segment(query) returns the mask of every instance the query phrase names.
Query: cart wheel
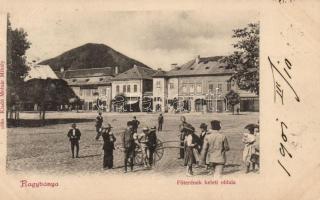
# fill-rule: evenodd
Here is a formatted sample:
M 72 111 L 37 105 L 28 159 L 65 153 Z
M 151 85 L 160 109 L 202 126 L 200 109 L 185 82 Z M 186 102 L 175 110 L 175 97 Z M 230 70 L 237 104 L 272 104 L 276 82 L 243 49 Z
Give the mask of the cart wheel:
M 164 152 L 163 144 L 161 140 L 157 139 L 157 146 L 154 153 L 154 160 L 157 161 L 161 160 L 163 156 Z

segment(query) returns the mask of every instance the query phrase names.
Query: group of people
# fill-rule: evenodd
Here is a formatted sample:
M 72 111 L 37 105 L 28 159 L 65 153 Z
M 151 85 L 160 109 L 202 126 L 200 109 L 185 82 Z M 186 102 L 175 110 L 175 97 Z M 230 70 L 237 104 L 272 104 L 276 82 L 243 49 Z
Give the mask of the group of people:
M 218 120 L 211 120 L 209 130 L 207 124 L 201 122 L 200 127 L 201 133 L 197 135 L 193 126 L 187 122 L 185 117 L 181 115 L 181 124 L 179 125 L 180 151 L 180 159 L 184 159 L 184 164 L 187 168 L 186 176 L 193 176 L 193 165 L 199 167 L 204 166 L 209 172 L 209 174 L 213 174 L 215 178 L 220 178 L 226 162 L 226 152 L 230 150 L 228 140 L 221 130 L 221 122 Z M 127 127 L 124 131 L 121 139 L 124 156 L 124 172 L 127 172 L 129 166 L 131 171 L 133 171 L 135 156 L 136 151 L 141 151 L 142 158 L 142 162 L 145 168 L 151 168 L 154 163 L 154 155 L 157 145 L 156 127 L 143 127 L 142 131 L 138 132 L 140 123 L 134 115 L 133 119 L 127 122 Z M 244 143 L 243 158 L 247 173 L 259 166 L 259 141 L 257 131 L 259 126 L 247 126 L 248 132 L 243 134 L 242 142 Z M 97 141 L 101 136 L 103 139 L 103 152 L 104 150 L 103 165 L 104 170 L 113 168 L 113 152 L 115 149 L 116 138 L 112 131 L 112 127 L 109 123 L 105 128 L 103 125 L 103 118 L 100 112 L 96 119 L 96 128 L 97 134 L 95 138 Z M 71 146 L 72 158 L 79 158 L 79 143 L 81 136 L 81 131 L 73 124 L 67 135 L 69 138 Z M 163 117 L 161 113 L 158 118 L 158 131 L 162 131 Z
M 195 128 L 191 124 L 187 123 L 186 119 L 183 115 L 181 118 L 181 123 L 179 127 L 180 133 L 180 159 L 184 159 L 184 164 L 187 168 L 186 176 L 193 176 L 193 165 L 198 166 L 196 167 L 205 166 L 207 171 L 209 169 L 209 174 L 213 174 L 215 178 L 220 178 L 222 174 L 224 167 L 226 163 L 226 152 L 230 150 L 228 141 L 226 137 L 221 130 L 221 122 L 218 120 L 212 120 L 210 123 L 210 130 L 205 123 L 201 123 L 200 127 L 201 131 L 200 135 L 195 134 Z M 259 166 L 259 139 L 257 139 L 258 135 L 254 130 L 259 130 L 258 127 L 251 126 L 246 128 L 248 129 L 249 133 L 244 133 L 242 141 L 245 145 L 243 153 L 243 160 L 246 167 L 246 174 L 251 170 L 255 170 L 255 166 Z
M 154 163 L 154 154 L 157 144 L 156 126 L 150 128 L 146 127 L 142 127 L 142 132 L 138 132 L 138 130 L 140 123 L 134 115 L 133 119 L 127 122 L 127 127 L 124 132 L 122 136 L 122 146 L 124 153 L 124 165 L 125 171 L 127 173 L 128 163 L 132 172 L 133 170 L 135 156 L 136 150 L 141 151 L 142 157 L 142 162 L 145 168 L 151 168 Z M 103 148 L 104 153 L 103 160 L 103 169 L 109 169 L 113 168 L 113 159 L 114 161 L 113 152 L 115 149 L 115 144 L 116 140 L 117 140 L 112 131 L 112 126 L 108 122 L 107 126 L 103 126 L 103 118 L 100 112 L 96 118 L 95 126 L 97 134 L 94 140 L 98 140 L 101 136 L 103 140 Z M 81 136 L 81 131 L 77 128 L 75 123 L 73 123 L 67 135 L 70 141 L 71 147 L 72 158 L 79 158 L 79 144 Z M 159 128 L 162 130 L 162 127 Z

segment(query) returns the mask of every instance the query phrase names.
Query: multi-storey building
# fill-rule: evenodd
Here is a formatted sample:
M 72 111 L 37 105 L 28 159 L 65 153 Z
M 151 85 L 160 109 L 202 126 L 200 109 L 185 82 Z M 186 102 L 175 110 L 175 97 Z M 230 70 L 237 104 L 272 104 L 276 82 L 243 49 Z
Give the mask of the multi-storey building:
M 97 102 L 101 102 L 99 103 L 99 107 L 106 111 L 110 111 L 112 98 L 111 93 L 111 79 L 114 73 L 111 67 L 107 67 L 103 68 L 94 68 L 86 69 L 68 70 L 64 72 L 63 79 L 67 81 L 68 84 L 73 90 L 76 94 L 83 102 L 83 103 L 80 109 L 87 110 L 97 110 Z
M 116 100 L 116 97 L 121 95 L 125 98 L 126 108 L 122 107 L 118 105 L 114 105 L 113 108 L 114 111 L 152 111 L 152 92 L 153 82 L 152 75 L 156 72 L 153 69 L 145 67 L 134 65 L 134 67 L 124 72 L 119 74 L 112 79 L 112 98 Z
M 231 89 L 237 91 L 241 96 L 240 110 L 245 111 L 258 111 L 259 99 L 257 95 L 247 92 L 239 90 L 235 85 L 231 83 L 230 78 L 234 72 L 230 69 L 227 68 L 227 64 L 221 61 L 222 57 L 221 56 L 201 58 L 199 56 L 194 59 L 180 66 L 174 64 L 171 70 L 167 72 L 161 71 L 153 75 L 153 105 L 153 109 L 156 110 L 166 111 L 171 109 L 183 111 L 196 111 L 221 112 L 230 110 L 230 106 L 228 105 L 228 101 L 225 96 Z

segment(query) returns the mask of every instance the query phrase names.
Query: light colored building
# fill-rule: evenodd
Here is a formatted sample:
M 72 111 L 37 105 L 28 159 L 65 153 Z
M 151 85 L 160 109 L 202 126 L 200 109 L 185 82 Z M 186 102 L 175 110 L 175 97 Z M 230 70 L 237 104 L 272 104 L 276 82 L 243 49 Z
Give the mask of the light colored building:
M 113 76 L 113 71 L 111 67 L 106 67 L 104 68 L 94 68 L 86 69 L 68 70 L 64 72 L 63 78 L 73 90 L 76 94 L 83 102 L 81 109 L 86 110 L 96 110 L 98 109 L 97 105 L 102 109 L 106 111 L 110 111 L 112 98 L 111 91 L 111 79 Z
M 224 57 L 219 56 L 202 58 L 199 56 L 194 59 L 182 65 L 173 65 L 171 70 L 167 72 L 156 73 L 153 77 L 154 79 L 153 83 L 154 111 L 159 110 L 164 111 L 171 110 L 205 112 L 223 112 L 231 109 L 225 96 L 230 90 L 237 91 L 240 95 L 241 99 L 240 108 L 243 111 L 257 111 L 259 108 L 259 99 L 257 95 L 247 92 L 239 90 L 235 85 L 230 82 L 230 78 L 234 72 L 226 67 L 228 65 L 220 60 Z
M 120 112 L 129 111 L 152 111 L 152 98 L 153 82 L 152 75 L 156 72 L 153 69 L 145 67 L 134 65 L 134 67 L 124 72 L 119 74 L 112 79 L 112 99 L 117 99 L 117 95 L 121 98 L 122 94 L 125 98 L 127 106 L 125 108 L 124 106 L 114 105 L 113 108 L 114 111 L 122 111 Z

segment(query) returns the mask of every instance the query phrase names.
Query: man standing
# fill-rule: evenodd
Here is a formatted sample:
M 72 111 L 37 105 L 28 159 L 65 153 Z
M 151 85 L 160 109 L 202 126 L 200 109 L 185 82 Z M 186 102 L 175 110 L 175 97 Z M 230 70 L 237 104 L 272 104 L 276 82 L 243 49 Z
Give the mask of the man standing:
M 184 159 L 184 142 L 186 134 L 185 128 L 187 128 L 185 127 L 191 128 L 192 126 L 186 122 L 186 118 L 183 116 L 181 116 L 180 121 L 181 119 L 181 124 L 179 126 L 180 135 L 179 133 L 180 141 L 180 155 L 179 159 Z
M 77 128 L 75 123 L 73 123 L 72 126 L 73 127 L 69 130 L 67 135 L 71 144 L 72 159 L 73 157 L 74 159 L 74 149 L 76 146 L 76 157 L 79 158 L 79 143 L 81 135 L 81 133 L 79 129 Z
M 162 114 L 160 114 L 158 118 L 158 131 L 162 131 L 162 129 L 164 118 Z
M 95 139 L 98 140 L 99 140 L 99 139 L 101 135 L 101 129 L 103 121 L 102 113 L 100 111 L 98 115 L 96 118 L 96 123 L 95 127 L 96 125 L 96 130 L 97 134 Z
M 137 133 L 138 128 L 140 124 L 140 123 L 136 118 L 136 116 L 134 116 L 132 122 L 132 127 L 133 133 Z
M 116 140 L 116 139 L 112 132 L 111 131 L 112 127 L 109 123 L 108 126 L 105 128 L 102 127 L 102 137 L 104 142 L 103 147 L 104 153 L 103 164 L 103 168 L 106 169 L 111 169 L 113 166 L 113 150 L 115 149 L 114 144 Z
M 207 127 L 208 126 L 204 123 L 201 123 L 200 127 L 201 131 L 200 136 L 200 152 L 202 149 L 203 145 L 205 136 L 206 136 L 208 132 Z
M 154 155 L 157 145 L 156 126 L 155 128 L 155 126 L 151 128 L 150 127 L 149 136 L 148 144 L 150 156 L 149 157 L 149 164 L 151 167 L 154 163 Z
M 129 161 L 130 165 L 131 171 L 133 171 L 133 163 L 135 146 L 133 136 L 133 128 L 132 121 L 128 121 L 127 123 L 127 127 L 123 134 L 122 140 L 124 151 L 124 158 L 125 174 L 127 171 L 127 165 Z
M 207 135 L 204 139 L 203 147 L 201 153 L 201 160 L 203 164 L 205 163 L 209 165 L 212 167 L 214 174 L 214 178 L 218 179 L 222 177 L 221 176 L 224 166 L 226 162 L 226 151 L 229 151 L 229 147 L 227 137 L 220 132 L 221 127 L 220 123 L 221 122 L 217 120 L 213 120 L 212 122 L 211 120 L 211 126 L 212 130 L 210 130 L 210 134 Z

